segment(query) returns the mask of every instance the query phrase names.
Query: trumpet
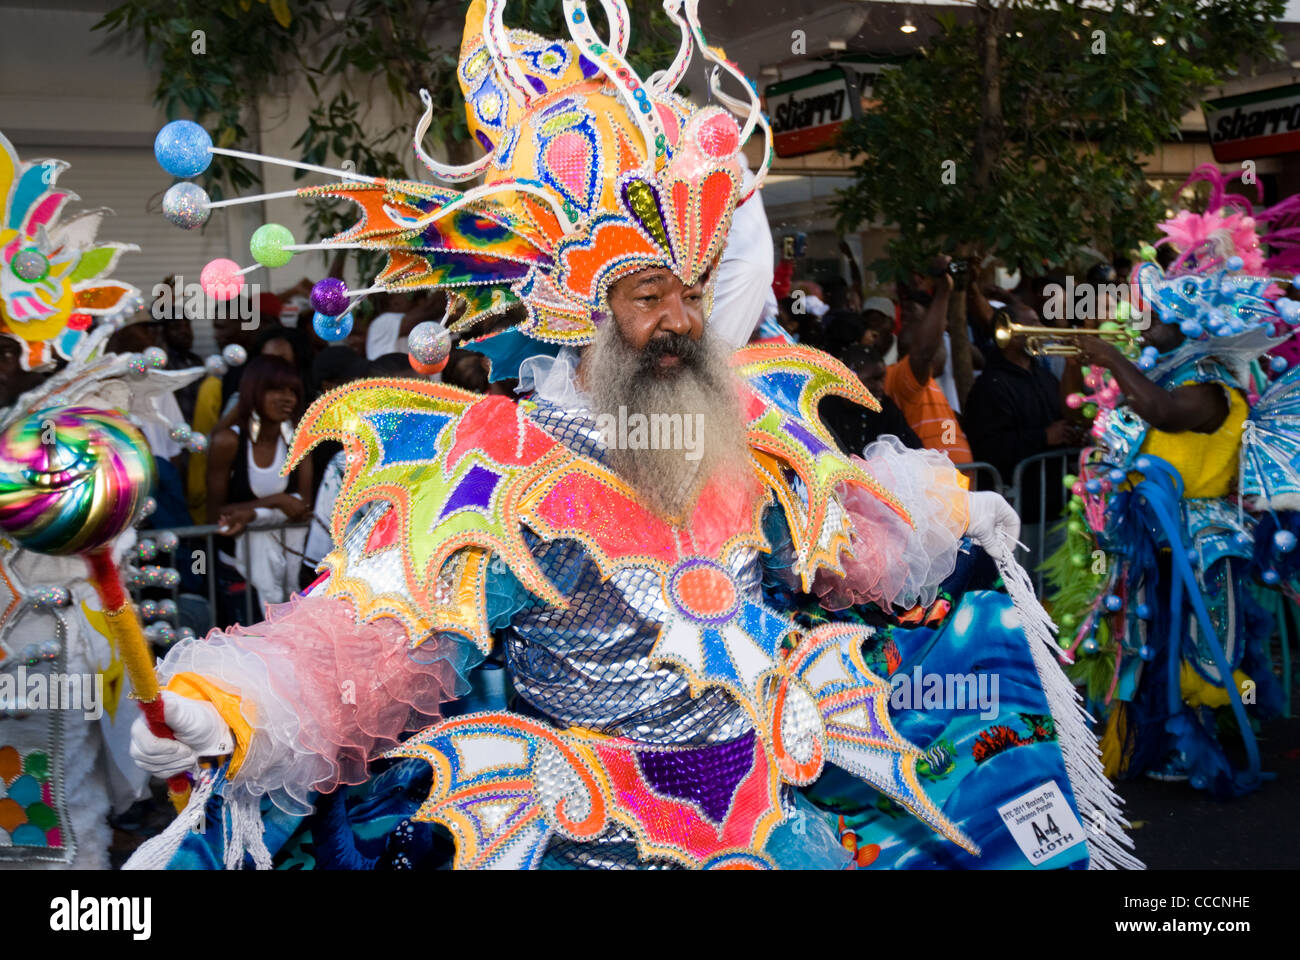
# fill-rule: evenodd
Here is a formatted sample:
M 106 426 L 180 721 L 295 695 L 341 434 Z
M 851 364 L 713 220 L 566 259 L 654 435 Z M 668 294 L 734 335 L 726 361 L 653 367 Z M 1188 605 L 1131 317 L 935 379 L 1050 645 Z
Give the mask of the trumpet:
M 1012 322 L 1007 312 L 999 311 L 996 317 L 995 340 L 999 347 L 1005 347 L 1014 338 L 1022 336 L 1026 339 L 1025 351 L 1034 356 L 1078 356 L 1081 352 L 1077 339 L 1094 336 L 1117 343 L 1127 342 L 1130 335 L 1124 330 L 1103 330 L 1023 325 Z

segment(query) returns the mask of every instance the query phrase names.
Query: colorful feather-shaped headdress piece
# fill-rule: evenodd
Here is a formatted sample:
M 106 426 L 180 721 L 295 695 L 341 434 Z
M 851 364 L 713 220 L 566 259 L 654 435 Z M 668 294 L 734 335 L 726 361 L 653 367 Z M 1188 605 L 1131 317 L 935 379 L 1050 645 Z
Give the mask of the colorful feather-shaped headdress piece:
M 17 340 L 21 347 L 20 362 L 25 371 L 52 368 L 58 358 L 71 359 L 97 318 L 122 313 L 139 305 L 139 292 L 131 285 L 108 278 L 123 251 L 139 249 L 131 244 L 96 242 L 96 235 L 105 210 L 90 210 L 64 220 L 65 205 L 80 198 L 57 185 L 58 177 L 69 165 L 59 160 L 22 161 L 9 141 L 0 133 L 0 333 Z
M 420 144 L 433 116 L 433 98 L 422 90 L 425 112 L 416 129 L 415 153 L 436 179 L 454 184 L 482 177 L 482 183 L 464 191 L 420 181 L 383 179 L 344 174 L 345 182 L 300 189 L 300 197 L 346 197 L 362 209 L 361 221 L 322 244 L 294 244 L 284 228 L 254 236 L 253 255 L 265 266 L 281 266 L 298 249 L 347 246 L 385 251 L 385 267 L 366 290 L 342 291 L 337 280 L 312 296 L 319 312 L 337 317 L 358 296 L 377 291 L 445 290 L 457 316 L 452 328 L 466 331 L 519 303 L 527 313 L 518 330 L 545 343 L 579 345 L 591 342 L 611 282 L 638 270 L 661 265 L 690 285 L 705 277 L 723 247 L 735 207 L 760 185 L 771 159 L 771 133 L 751 83 L 703 38 L 695 0 L 665 0 L 664 9 L 681 30 L 681 45 L 670 67 L 642 81 L 625 60 L 630 34 L 624 0 L 600 0 L 611 36 L 597 36 L 583 0 L 562 0 L 569 40 L 555 40 L 503 26 L 504 0 L 475 0 L 468 12 L 457 71 L 471 134 L 486 153 L 471 164 L 450 167 L 431 158 Z M 180 177 L 204 170 L 212 153 L 241 153 L 216 148 L 196 125 L 180 120 L 160 132 L 155 151 L 166 169 Z M 695 46 L 715 66 L 709 83 L 716 103 L 700 109 L 673 92 L 684 76 Z M 194 184 L 178 184 L 164 208 L 173 220 L 189 227 L 205 220 L 209 203 Z M 758 126 L 767 138 L 765 158 L 748 187 L 740 149 Z M 740 101 L 720 91 L 721 71 L 744 83 L 747 98 Z M 237 288 L 241 271 L 229 262 L 209 275 Z

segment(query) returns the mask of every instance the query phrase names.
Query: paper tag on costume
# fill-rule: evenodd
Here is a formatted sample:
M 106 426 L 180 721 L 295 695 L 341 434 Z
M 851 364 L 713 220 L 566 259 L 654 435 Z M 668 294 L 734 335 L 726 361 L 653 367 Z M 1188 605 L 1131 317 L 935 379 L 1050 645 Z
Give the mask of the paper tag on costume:
M 1030 862 L 1035 865 L 1042 864 L 1058 854 L 1084 841 L 1085 835 L 1080 823 L 1055 781 L 1051 781 L 999 807 L 998 811 L 1016 843 Z

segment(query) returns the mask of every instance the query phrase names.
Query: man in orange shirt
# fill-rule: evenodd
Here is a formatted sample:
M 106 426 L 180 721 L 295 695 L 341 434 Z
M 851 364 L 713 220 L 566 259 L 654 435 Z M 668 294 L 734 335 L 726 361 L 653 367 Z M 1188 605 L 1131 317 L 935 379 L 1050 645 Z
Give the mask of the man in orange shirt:
M 885 378 L 885 392 L 901 409 L 908 422 L 926 448 L 942 451 L 957 465 L 973 461 L 968 441 L 956 416 L 935 377 L 942 370 L 947 358 L 942 338 L 947 324 L 947 308 L 953 281 L 947 269 L 949 258 L 941 257 L 942 274 L 935 282 L 932 298 L 922 318 L 906 317 L 898 341 L 900 359 L 888 367 Z

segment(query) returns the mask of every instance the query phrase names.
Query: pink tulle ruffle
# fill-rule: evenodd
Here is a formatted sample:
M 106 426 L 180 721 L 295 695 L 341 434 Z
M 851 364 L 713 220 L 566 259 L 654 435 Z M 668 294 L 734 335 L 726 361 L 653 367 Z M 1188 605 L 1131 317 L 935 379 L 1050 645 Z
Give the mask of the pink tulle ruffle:
M 468 691 L 464 674 L 476 659 L 467 643 L 436 635 L 415 651 L 409 650 L 405 630 L 391 618 L 359 624 L 350 604 L 340 598 L 306 597 L 268 608 L 267 621 L 245 628 L 238 626 L 176 645 L 159 672 L 162 679 L 187 671 L 200 673 L 241 697 L 241 713 L 255 731 L 233 785 L 254 795 L 269 794 L 277 805 L 293 814 L 309 809 L 309 794 L 365 781 L 368 762 L 396 744 L 402 733 L 427 726 L 439 718 L 439 705 Z
M 845 573 L 843 577 L 822 570 L 814 582 L 814 590 L 829 611 L 867 602 L 904 609 L 933 603 L 940 583 L 955 569 L 957 553 L 968 522 L 968 494 L 950 460 L 939 451 L 907 450 L 895 437 L 884 437 L 867 447 L 862 458 L 851 458 L 903 503 L 913 522 L 911 526 L 870 491 L 855 485 L 842 485 L 838 491 L 840 502 L 852 522 L 851 551 L 841 557 Z

